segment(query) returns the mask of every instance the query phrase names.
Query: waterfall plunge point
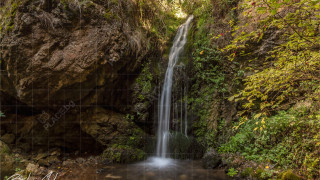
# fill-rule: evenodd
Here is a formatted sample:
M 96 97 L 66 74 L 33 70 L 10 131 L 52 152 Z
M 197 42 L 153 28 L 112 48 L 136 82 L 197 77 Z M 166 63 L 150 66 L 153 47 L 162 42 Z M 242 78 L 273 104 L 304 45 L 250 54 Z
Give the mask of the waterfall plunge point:
M 160 108 L 158 120 L 157 142 L 156 151 L 156 157 L 150 158 L 150 165 L 160 167 L 166 167 L 175 161 L 167 157 L 168 151 L 168 146 L 170 134 L 169 130 L 170 122 L 171 101 L 172 85 L 173 71 L 176 64 L 180 56 L 187 41 L 187 37 L 191 22 L 194 16 L 192 15 L 188 17 L 186 22 L 180 26 L 173 42 L 173 45 L 170 50 L 168 66 L 166 72 L 163 87 L 161 94 L 160 103 Z

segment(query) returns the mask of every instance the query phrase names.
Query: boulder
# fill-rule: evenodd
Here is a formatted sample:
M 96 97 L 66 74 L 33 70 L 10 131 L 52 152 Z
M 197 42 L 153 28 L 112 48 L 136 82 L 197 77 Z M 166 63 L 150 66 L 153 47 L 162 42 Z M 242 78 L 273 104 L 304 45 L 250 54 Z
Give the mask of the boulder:
M 8 176 L 12 175 L 15 171 L 16 166 L 15 165 L 14 157 L 9 154 L 11 151 L 10 149 L 4 142 L 0 141 L 0 160 L 1 158 L 0 165 L 0 177 Z
M 0 139 L 4 142 L 8 144 L 13 144 L 15 141 L 15 135 L 13 134 L 6 134 L 2 136 L 1 137 Z
M 86 163 L 84 162 L 87 161 L 83 158 L 80 157 L 76 159 L 76 162 L 80 164 Z
M 30 150 L 36 151 L 42 149 L 53 149 L 59 147 L 64 147 L 72 151 L 80 148 L 86 152 L 97 149 L 100 149 L 99 144 L 92 137 L 81 130 L 80 124 L 80 120 L 76 114 L 70 111 L 53 124 L 49 128 L 45 128 L 43 124 L 39 120 L 39 115 L 30 116 L 26 116 L 17 114 L 8 114 L 0 123 L 2 128 L 6 129 L 8 133 L 9 132 L 16 132 L 16 147 L 23 149 L 26 153 Z M 36 160 L 44 159 L 50 155 L 50 152 L 39 152 L 39 157 L 36 158 Z M 19 123 L 15 124 L 16 119 L 19 119 Z M 58 152 L 53 153 L 58 153 L 54 156 L 59 156 Z M 31 148 L 32 143 L 33 147 Z M 82 144 L 86 144 L 85 146 Z
M 0 139 L 0 153 L 2 154 L 6 154 L 10 152 L 11 151 L 9 147 L 2 141 Z
M 141 132 L 139 127 L 129 119 L 127 119 L 125 115 L 112 111 L 104 109 L 101 107 L 96 107 L 88 109 L 83 113 L 80 119 L 81 128 L 84 132 L 88 134 L 98 141 L 101 145 L 107 146 L 111 144 L 124 144 L 128 143 L 129 137 L 133 137 L 137 146 L 138 146 L 142 139 L 146 135 Z
M 38 166 L 40 165 L 38 164 L 29 163 L 26 168 L 27 173 L 30 173 L 35 176 L 45 176 L 48 170 L 46 168 Z
M 222 163 L 222 159 L 220 155 L 221 154 L 217 154 L 219 153 L 217 152 L 212 148 L 210 148 L 204 155 L 202 159 L 202 164 L 204 168 L 208 169 L 212 169 L 217 167 Z

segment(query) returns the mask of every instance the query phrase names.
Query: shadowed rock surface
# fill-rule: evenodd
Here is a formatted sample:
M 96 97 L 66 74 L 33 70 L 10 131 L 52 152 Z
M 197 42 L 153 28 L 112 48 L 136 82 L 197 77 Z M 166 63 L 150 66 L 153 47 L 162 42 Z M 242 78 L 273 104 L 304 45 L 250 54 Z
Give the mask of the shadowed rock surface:
M 2 60 L 1 91 L 13 97 L 26 105 L 40 109 L 44 107 L 55 108 L 72 100 L 83 106 L 97 103 L 121 109 L 127 104 L 126 100 L 128 92 L 121 89 L 126 89 L 136 76 L 131 76 L 139 67 L 146 54 L 147 43 L 140 43 L 147 40 L 143 33 L 133 27 L 134 17 L 118 21 L 108 21 L 104 16 L 105 7 L 97 3 L 90 3 L 77 7 L 77 4 L 52 3 L 49 11 L 43 8 L 49 6 L 40 1 L 25 1 L 16 11 L 13 30 L 2 36 L 0 44 L 2 49 L 1 54 Z M 105 94 L 113 94 L 116 98 Z

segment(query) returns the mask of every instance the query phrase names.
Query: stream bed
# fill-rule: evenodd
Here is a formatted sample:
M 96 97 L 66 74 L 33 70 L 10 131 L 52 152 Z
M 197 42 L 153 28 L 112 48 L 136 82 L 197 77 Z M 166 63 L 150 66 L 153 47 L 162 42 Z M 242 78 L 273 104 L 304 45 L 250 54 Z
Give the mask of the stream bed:
M 178 160 L 168 159 L 164 161 L 161 159 L 154 158 L 150 158 L 145 161 L 132 164 L 122 164 L 100 165 L 89 165 L 85 166 L 73 167 L 69 172 L 60 174 L 57 179 L 73 179 L 92 180 L 113 179 L 136 180 L 210 180 L 226 180 L 231 179 L 225 174 L 224 169 L 206 169 L 202 168 L 200 160 Z

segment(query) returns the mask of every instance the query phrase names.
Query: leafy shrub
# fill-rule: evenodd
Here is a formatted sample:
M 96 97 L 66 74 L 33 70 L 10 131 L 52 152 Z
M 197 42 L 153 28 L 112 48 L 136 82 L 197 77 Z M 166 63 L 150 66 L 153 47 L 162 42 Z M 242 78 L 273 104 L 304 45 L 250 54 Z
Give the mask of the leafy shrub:
M 293 108 L 287 111 L 281 111 L 276 115 L 269 117 L 268 121 L 264 121 L 265 128 L 253 130 L 257 127 L 261 127 L 262 123 L 253 119 L 249 119 L 246 123 L 239 127 L 236 134 L 230 138 L 228 142 L 219 147 L 219 151 L 222 153 L 231 153 L 240 152 L 246 159 L 261 162 L 269 162 L 274 164 L 278 167 L 285 169 L 293 168 L 294 169 L 299 169 L 299 173 L 311 178 L 319 177 L 320 173 L 319 172 L 319 150 L 320 144 L 319 140 L 320 134 L 318 130 L 320 127 L 318 112 L 312 115 L 305 116 L 301 116 L 300 111 L 297 109 Z M 270 176 L 267 171 L 263 176 Z
M 230 168 L 228 171 L 227 175 L 231 177 L 233 177 L 238 174 L 238 170 L 234 169 L 235 168 Z
M 245 168 L 245 169 L 241 171 L 241 177 L 243 178 L 248 177 L 252 175 L 254 171 L 253 168 L 249 167 L 247 168 Z

